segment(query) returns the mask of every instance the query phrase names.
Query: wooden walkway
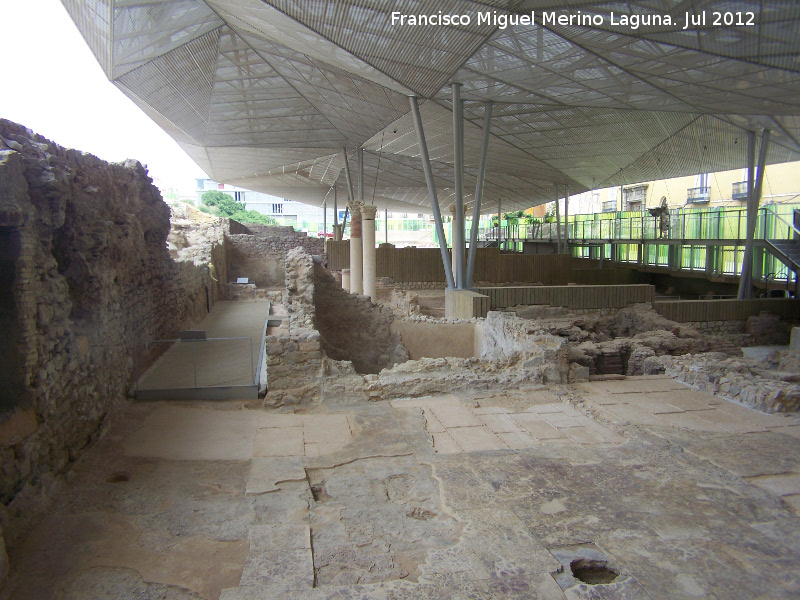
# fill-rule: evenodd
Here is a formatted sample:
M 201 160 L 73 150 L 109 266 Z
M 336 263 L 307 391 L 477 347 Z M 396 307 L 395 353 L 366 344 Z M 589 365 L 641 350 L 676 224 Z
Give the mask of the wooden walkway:
M 205 330 L 207 341 L 160 342 L 171 346 L 139 379 L 136 399 L 199 399 L 254 398 L 258 387 L 256 378 L 259 368 L 260 352 L 269 309 L 269 301 L 232 302 L 223 301 L 216 303 L 204 320 L 192 329 Z M 246 339 L 217 339 L 213 338 L 250 338 Z

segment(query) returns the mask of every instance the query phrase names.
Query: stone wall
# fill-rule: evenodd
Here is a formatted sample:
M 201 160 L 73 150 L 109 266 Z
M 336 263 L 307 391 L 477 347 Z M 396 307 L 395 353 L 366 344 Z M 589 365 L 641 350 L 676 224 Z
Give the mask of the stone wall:
M 228 238 L 228 256 L 227 261 L 230 266 L 229 277 L 234 281 L 240 277 L 246 277 L 255 282 L 258 287 L 269 287 L 282 286 L 284 282 L 285 258 L 287 252 L 298 247 L 304 249 L 309 255 L 321 255 L 324 251 L 323 240 L 310 237 L 304 233 L 294 231 L 291 227 L 277 227 L 247 225 L 253 234 L 234 234 L 234 227 Z
M 751 359 L 733 358 L 717 352 L 673 357 L 668 356 L 648 358 L 645 362 L 645 370 L 652 373 L 662 372 L 699 390 L 715 394 L 753 409 L 768 413 L 785 412 L 797 412 L 800 408 L 800 386 L 797 368 L 800 363 L 800 354 L 792 352 L 777 353 L 760 362 Z
M 315 324 L 322 337 L 322 346 L 328 357 L 336 361 L 351 361 L 358 373 L 375 373 L 407 360 L 408 356 L 399 334 L 391 331 L 390 327 L 394 317 L 390 308 L 373 304 L 368 297 L 349 293 L 343 290 L 330 273 L 320 265 L 315 265 L 314 276 L 314 302 L 316 314 Z
M 319 332 L 315 330 L 314 281 L 314 261 L 300 246 L 286 253 L 285 282 L 286 298 L 285 302 L 289 318 L 284 322 L 280 333 L 266 337 L 268 391 L 265 404 L 276 406 L 284 404 L 292 405 L 318 401 L 320 397 L 321 365 L 321 340 Z
M 60 475 L 99 434 L 105 421 L 124 401 L 135 378 L 156 356 L 146 353 L 144 341 L 174 337 L 179 329 L 201 318 L 220 290 L 201 261 L 214 261 L 216 278 L 225 277 L 224 248 L 210 244 L 203 259 L 173 262 L 167 247 L 171 213 L 143 166 L 134 160 L 114 165 L 74 150 L 66 150 L 14 123 L 0 119 L 0 273 L 1 317 L 5 340 L 0 364 L 1 388 L 12 391 L 4 396 L 0 412 L 0 519 L 12 540 L 21 533 L 56 487 Z

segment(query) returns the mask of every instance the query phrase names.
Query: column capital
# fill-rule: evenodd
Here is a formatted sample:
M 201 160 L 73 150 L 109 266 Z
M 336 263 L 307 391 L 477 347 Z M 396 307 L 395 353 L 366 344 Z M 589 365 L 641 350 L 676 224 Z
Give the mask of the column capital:
M 357 200 L 351 201 L 353 202 L 348 202 L 348 206 L 350 210 L 351 216 L 360 216 L 362 210 L 364 206 L 364 203 Z
M 377 207 L 373 205 L 362 205 L 361 210 L 362 218 L 366 220 L 375 220 L 377 209 Z

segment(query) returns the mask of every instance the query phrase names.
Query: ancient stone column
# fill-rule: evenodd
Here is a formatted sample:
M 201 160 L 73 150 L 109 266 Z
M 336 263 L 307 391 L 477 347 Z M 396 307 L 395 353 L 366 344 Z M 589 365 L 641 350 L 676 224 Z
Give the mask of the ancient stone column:
M 343 225 L 339 224 L 335 224 L 334 226 L 333 224 L 333 240 L 336 241 L 341 241 L 342 239 L 342 231 Z
M 363 251 L 363 295 L 370 297 L 374 302 L 376 299 L 376 259 L 375 236 L 375 221 L 377 206 L 365 205 L 361 207 Z
M 363 294 L 362 284 L 363 262 L 362 231 L 361 209 L 364 205 L 356 200 L 349 204 L 351 217 L 350 228 L 350 293 L 359 294 Z

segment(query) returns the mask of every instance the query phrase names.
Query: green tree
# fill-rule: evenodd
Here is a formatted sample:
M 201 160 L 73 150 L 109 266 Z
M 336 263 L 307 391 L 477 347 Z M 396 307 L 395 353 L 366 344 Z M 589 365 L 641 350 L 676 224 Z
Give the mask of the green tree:
M 201 197 L 201 203 L 214 208 L 214 213 L 219 216 L 228 217 L 235 213 L 244 211 L 246 207 L 244 203 L 236 201 L 233 197 L 218 190 L 211 190 L 204 193 Z
M 259 224 L 264 225 L 277 226 L 278 222 L 273 218 L 267 215 L 265 215 L 254 210 L 243 210 L 230 215 L 228 218 L 232 219 L 241 223 Z
M 236 200 L 228 194 L 218 190 L 211 190 L 204 193 L 201 197 L 201 209 L 221 217 L 232 219 L 241 223 L 259 224 L 275 226 L 279 225 L 274 218 L 254 210 L 247 210 L 244 203 Z

